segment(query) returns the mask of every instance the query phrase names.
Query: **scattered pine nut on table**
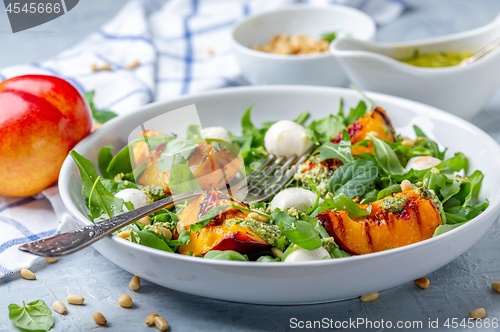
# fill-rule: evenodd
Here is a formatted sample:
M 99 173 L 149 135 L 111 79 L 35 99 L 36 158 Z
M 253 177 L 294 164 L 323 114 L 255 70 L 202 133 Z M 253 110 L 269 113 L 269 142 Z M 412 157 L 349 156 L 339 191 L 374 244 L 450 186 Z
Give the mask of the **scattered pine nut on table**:
M 60 301 L 55 301 L 54 303 L 53 301 L 52 307 L 54 311 L 62 315 L 63 315 L 67 313 L 67 309 L 65 305 Z
M 128 294 L 122 294 L 118 299 L 118 304 L 123 307 L 125 308 L 129 308 L 132 306 L 133 302 L 131 298 Z
M 82 296 L 74 294 L 69 294 L 66 299 L 69 304 L 77 305 L 81 305 L 84 303 L 84 299 Z
M 36 275 L 31 271 L 27 269 L 22 269 L 20 273 L 21 273 L 22 278 L 26 279 L 27 280 L 34 280 L 36 279 Z
M 93 315 L 93 318 L 95 322 L 99 325 L 104 325 L 108 322 L 107 321 L 103 315 L 99 312 L 95 312 Z
M 379 297 L 379 293 L 377 292 L 373 292 L 375 293 L 371 293 L 363 295 L 360 298 L 362 302 L 369 302 L 375 300 Z

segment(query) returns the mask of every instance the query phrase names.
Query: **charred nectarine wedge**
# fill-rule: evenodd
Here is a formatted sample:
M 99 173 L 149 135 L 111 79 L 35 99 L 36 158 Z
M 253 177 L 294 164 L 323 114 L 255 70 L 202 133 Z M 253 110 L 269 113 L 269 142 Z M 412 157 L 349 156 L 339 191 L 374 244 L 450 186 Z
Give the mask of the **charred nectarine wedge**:
M 385 112 L 381 107 L 377 107 L 350 125 L 347 129 L 351 139 L 351 144 L 353 145 L 365 139 L 369 133 L 387 142 L 393 142 L 395 141 L 393 125 Z M 373 144 L 368 142 L 368 147 L 362 146 L 361 145 L 356 147 L 351 150 L 352 154 L 355 155 L 362 153 L 369 153 L 374 154 Z M 339 135 L 331 142 L 336 143 L 340 142 L 343 133 L 339 133 Z
M 441 224 L 440 214 L 431 199 L 421 196 L 418 188 L 400 193 L 396 193 L 391 197 L 405 197 L 404 204 L 398 213 L 393 213 L 383 208 L 383 199 L 372 203 L 372 209 L 369 215 L 352 219 L 348 216 L 347 211 L 341 211 L 327 210 L 317 216 L 327 231 L 341 248 L 353 254 L 366 254 L 403 246 L 421 241 L 432 237 L 436 228 Z M 369 205 L 359 205 L 362 209 L 366 209 Z
M 183 246 L 179 246 L 179 253 L 186 255 L 191 251 L 194 256 L 205 253 L 211 250 L 233 250 L 243 254 L 249 253 L 257 249 L 268 246 L 267 242 L 249 228 L 234 224 L 228 225 L 226 221 L 239 218 L 243 219 L 247 217 L 248 212 L 243 211 L 232 208 L 229 208 L 220 212 L 209 225 L 197 232 L 191 232 L 191 240 L 190 244 Z M 190 229 L 190 225 L 196 222 L 212 209 L 217 206 L 226 205 L 235 205 L 246 207 L 246 205 L 233 197 L 226 195 L 221 192 L 212 190 L 205 193 L 189 203 L 187 207 L 179 214 L 178 232 L 184 230 Z

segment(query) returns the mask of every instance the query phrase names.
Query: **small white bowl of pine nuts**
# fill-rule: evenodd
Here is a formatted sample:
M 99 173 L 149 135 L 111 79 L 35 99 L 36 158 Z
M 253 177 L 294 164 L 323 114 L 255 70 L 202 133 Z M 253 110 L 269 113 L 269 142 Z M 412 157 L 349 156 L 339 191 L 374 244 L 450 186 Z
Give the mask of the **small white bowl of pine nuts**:
M 246 80 L 255 85 L 274 84 L 289 84 L 339 86 L 345 86 L 348 82 L 347 76 L 339 63 L 328 51 L 329 42 L 334 38 L 350 37 L 366 41 L 370 41 L 374 39 L 376 27 L 372 19 L 361 11 L 346 6 L 332 5 L 317 7 L 306 5 L 294 5 L 282 9 L 251 16 L 236 24 L 232 32 L 232 43 L 236 59 Z

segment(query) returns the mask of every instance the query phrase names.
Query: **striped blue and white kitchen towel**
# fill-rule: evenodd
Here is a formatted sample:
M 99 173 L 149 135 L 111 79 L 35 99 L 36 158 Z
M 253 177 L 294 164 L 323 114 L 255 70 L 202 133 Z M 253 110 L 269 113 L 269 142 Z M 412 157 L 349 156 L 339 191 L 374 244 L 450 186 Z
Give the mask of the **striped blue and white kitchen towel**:
M 402 0 L 314 0 L 306 1 L 284 0 L 172 0 L 165 2 L 158 0 L 136 0 L 128 3 L 112 20 L 86 39 L 72 48 L 50 59 L 35 63 L 14 66 L 0 70 L 0 81 L 14 76 L 26 74 L 45 74 L 58 76 L 67 80 L 82 91 L 96 91 L 95 103 L 99 109 L 110 109 L 120 114 L 124 114 L 152 101 L 203 90 L 245 84 L 240 77 L 239 69 L 232 55 L 229 38 L 231 27 L 238 19 L 251 14 L 280 7 L 295 2 L 309 2 L 316 5 L 343 4 L 359 8 L 373 17 L 378 24 L 387 24 L 399 17 L 405 8 Z M 39 261 L 36 257 L 19 252 L 17 248 L 20 244 L 52 235 L 56 232 L 74 227 L 71 217 L 66 214 L 55 185 L 36 197 L 19 199 L 0 197 L 0 278 L 10 275 Z M 110 63 L 112 71 L 92 71 L 91 65 L 100 66 Z M 127 65 L 137 60 L 141 64 L 133 69 L 127 69 Z

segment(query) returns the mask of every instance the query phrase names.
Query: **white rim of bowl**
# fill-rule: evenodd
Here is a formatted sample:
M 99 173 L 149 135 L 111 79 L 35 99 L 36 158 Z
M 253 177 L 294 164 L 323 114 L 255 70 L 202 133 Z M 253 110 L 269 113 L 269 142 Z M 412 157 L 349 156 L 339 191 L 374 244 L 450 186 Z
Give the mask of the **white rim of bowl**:
M 277 13 L 293 11 L 317 11 L 315 10 L 338 12 L 344 12 L 356 15 L 363 19 L 365 19 L 370 26 L 369 36 L 366 38 L 360 39 L 366 41 L 371 40 L 375 37 L 376 31 L 376 25 L 372 18 L 363 12 L 354 8 L 346 6 L 332 4 L 323 7 L 319 6 L 313 6 L 306 4 L 296 4 L 294 5 L 290 5 L 277 10 L 268 11 L 255 15 L 247 17 L 241 20 L 234 25 L 231 32 L 231 41 L 234 47 L 258 57 L 270 59 L 290 61 L 306 61 L 321 58 L 332 57 L 330 50 L 319 53 L 299 55 L 300 54 L 282 54 L 268 53 L 255 50 L 237 41 L 234 35 L 237 29 L 244 24 L 250 21 L 264 16 L 268 16 Z
M 497 219 L 500 212 L 500 194 L 494 201 L 490 201 L 489 207 L 476 218 L 457 228 L 433 238 L 390 250 L 336 259 L 292 263 L 288 264 L 272 264 L 257 262 L 230 261 L 206 259 L 201 259 L 176 253 L 172 253 L 134 243 L 113 235 L 110 240 L 134 250 L 138 250 L 147 253 L 182 260 L 189 263 L 209 264 L 223 266 L 232 266 L 236 264 L 240 267 L 265 268 L 282 268 L 280 269 L 317 265 L 336 265 L 348 261 L 368 259 L 381 256 L 398 255 L 410 250 L 414 250 L 425 246 L 434 244 L 441 239 L 454 236 L 457 232 L 463 232 L 479 223 L 484 222 L 489 218 Z M 274 85 L 272 86 L 258 86 L 230 87 L 222 89 L 201 92 L 194 94 L 181 96 L 173 100 L 159 101 L 145 105 L 135 112 L 131 112 L 105 124 L 100 129 L 102 133 L 106 128 L 114 125 L 124 119 L 135 116 L 136 112 L 145 111 L 149 108 L 166 103 L 187 100 L 198 97 L 224 95 L 249 91 L 263 92 L 267 93 L 280 90 L 315 91 L 322 90 L 326 92 L 335 90 L 341 93 L 357 93 L 352 90 L 344 88 L 291 85 Z M 447 118 L 453 123 L 473 130 L 475 134 L 480 135 L 483 140 L 488 141 L 497 149 L 496 155 L 500 155 L 500 145 L 480 128 L 454 115 L 428 105 L 402 98 L 374 92 L 364 92 L 372 99 L 383 100 L 389 98 L 389 102 L 403 103 L 416 108 L 423 108 L 423 113 L 433 118 L 437 116 Z M 72 216 L 78 218 L 83 224 L 92 225 L 91 221 L 82 214 L 71 201 L 69 193 L 68 179 L 73 167 L 77 165 L 68 154 L 62 166 L 59 178 L 59 186 L 62 199 L 64 204 Z M 90 141 L 99 137 L 90 134 L 73 148 L 78 151 Z M 494 195 L 498 193 L 498 188 Z

